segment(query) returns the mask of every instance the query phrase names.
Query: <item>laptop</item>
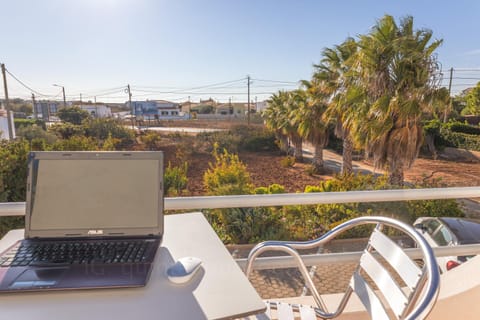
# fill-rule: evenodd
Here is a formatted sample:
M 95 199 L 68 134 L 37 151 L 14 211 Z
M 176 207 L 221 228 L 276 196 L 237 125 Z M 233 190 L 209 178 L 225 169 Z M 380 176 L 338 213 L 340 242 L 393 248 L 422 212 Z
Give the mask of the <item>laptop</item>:
M 47 290 L 82 289 L 143 286 L 147 283 L 163 233 L 163 152 L 30 152 L 28 166 L 25 237 L 0 255 L 0 292 L 13 292 Z

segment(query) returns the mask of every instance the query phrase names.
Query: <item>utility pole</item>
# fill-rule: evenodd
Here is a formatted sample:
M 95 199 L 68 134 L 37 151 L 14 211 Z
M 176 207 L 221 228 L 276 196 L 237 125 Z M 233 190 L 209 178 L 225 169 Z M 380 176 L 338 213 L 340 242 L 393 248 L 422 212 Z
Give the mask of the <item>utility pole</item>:
M 80 103 L 82 103 L 82 94 L 80 92 Z
M 248 102 L 247 106 L 248 104 L 247 116 L 248 126 L 250 126 L 250 75 L 247 75 L 247 79 L 248 95 Z
M 450 109 L 451 111 L 452 105 L 451 90 L 453 74 L 453 66 L 450 70 L 449 87 L 448 86 L 449 98 L 449 108 L 445 107 L 444 113 L 444 117 L 443 122 L 446 123 L 447 121 L 447 109 Z
M 66 108 L 66 102 L 65 89 L 63 85 L 62 88 L 63 98 L 64 108 Z
M 452 79 L 453 77 L 453 66 L 450 70 L 449 86 L 448 91 L 449 89 L 449 94 L 451 94 Z
M 34 118 L 37 119 L 38 119 L 38 116 L 36 106 L 35 96 L 33 92 L 32 94 L 32 100 L 33 108 Z
M 5 66 L 2 62 L 1 67 L 3 78 L 4 85 L 5 101 L 5 107 L 7 111 L 7 120 L 8 128 L 9 140 L 13 140 L 13 131 L 11 119 L 11 112 L 9 102 L 8 92 L 6 76 Z
M 128 83 L 127 87 L 127 91 L 129 98 L 129 105 L 131 113 L 131 117 L 132 129 L 134 129 L 134 118 L 133 120 L 134 112 L 132 107 L 131 98 L 132 96 L 130 86 Z
M 53 86 L 57 87 L 61 87 L 62 88 L 63 98 L 63 107 L 66 108 L 66 101 L 65 90 L 64 86 L 62 86 L 57 84 L 53 84 Z

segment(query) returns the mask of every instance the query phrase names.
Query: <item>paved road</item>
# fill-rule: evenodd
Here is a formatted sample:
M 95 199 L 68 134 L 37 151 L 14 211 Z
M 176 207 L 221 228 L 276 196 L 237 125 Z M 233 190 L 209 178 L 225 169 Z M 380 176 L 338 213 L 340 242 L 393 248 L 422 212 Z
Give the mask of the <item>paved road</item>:
M 224 131 L 224 129 L 204 128 L 183 127 L 134 127 L 138 130 L 151 131 L 173 132 L 190 133 L 194 133 L 211 132 Z
M 342 164 L 342 156 L 328 149 L 324 149 L 323 152 L 324 165 L 329 169 L 336 172 L 340 172 Z M 354 172 L 370 173 L 374 173 L 383 174 L 384 172 L 383 170 L 377 169 L 362 162 L 358 161 L 352 161 Z M 304 153 L 304 157 L 308 158 L 312 158 L 313 151 L 314 147 L 307 143 L 304 143 L 304 147 L 303 149 Z

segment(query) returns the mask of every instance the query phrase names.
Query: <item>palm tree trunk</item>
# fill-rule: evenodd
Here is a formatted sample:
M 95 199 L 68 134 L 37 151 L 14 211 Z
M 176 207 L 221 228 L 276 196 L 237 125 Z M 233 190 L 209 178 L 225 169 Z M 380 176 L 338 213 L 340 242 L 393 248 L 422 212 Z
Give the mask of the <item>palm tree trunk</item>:
M 288 136 L 282 133 L 277 133 L 276 136 L 279 142 L 279 146 L 281 151 L 286 153 L 287 155 L 288 151 L 288 145 L 289 147 L 288 140 Z
M 436 160 L 437 160 L 438 156 L 437 151 L 435 147 L 434 140 L 434 136 L 433 134 L 429 134 L 427 133 L 425 138 L 428 149 L 432 155 L 433 159 Z
M 353 143 L 348 130 L 344 129 L 343 140 L 342 164 L 341 170 L 341 174 L 346 175 L 351 174 L 353 171 L 352 159 L 353 147 Z
M 301 136 L 297 135 L 293 135 L 292 138 L 292 142 L 294 146 L 294 156 L 296 161 L 299 162 L 303 162 L 303 140 Z
M 394 159 L 390 160 L 390 167 L 388 179 L 388 183 L 391 185 L 396 186 L 403 186 L 404 184 L 404 174 L 403 161 L 399 158 Z
M 312 164 L 314 168 L 317 173 L 323 173 L 324 167 L 323 152 L 323 148 L 324 150 L 323 144 L 318 144 L 318 143 L 314 145 L 314 152 L 312 160 Z

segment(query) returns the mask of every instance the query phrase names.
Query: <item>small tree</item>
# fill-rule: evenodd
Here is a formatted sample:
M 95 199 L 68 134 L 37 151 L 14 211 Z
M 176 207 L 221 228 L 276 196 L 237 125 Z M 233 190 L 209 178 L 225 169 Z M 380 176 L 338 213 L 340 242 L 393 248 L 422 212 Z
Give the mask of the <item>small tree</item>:
M 57 113 L 58 116 L 62 121 L 67 122 L 74 124 L 79 125 L 86 119 L 90 118 L 90 114 L 87 111 L 75 106 L 74 107 L 64 108 L 59 110 Z
M 178 196 L 182 194 L 186 189 L 188 181 L 187 174 L 188 167 L 188 163 L 185 161 L 183 165 L 177 166 L 172 166 L 170 162 L 169 162 L 164 174 L 164 194 L 168 196 Z
M 119 121 L 114 119 L 99 118 L 97 119 L 91 119 L 83 123 L 83 127 L 85 131 L 85 136 L 95 138 L 101 141 L 107 140 L 109 136 L 112 138 L 120 140 L 116 145 L 116 149 L 122 149 L 127 148 L 131 146 L 135 143 L 135 132 L 132 130 L 122 125 Z
M 478 82 L 476 86 L 470 90 L 470 91 L 466 96 L 466 106 L 461 112 L 462 115 L 479 115 L 480 113 L 480 82 Z
M 215 145 L 213 153 L 215 160 L 214 164 L 210 163 L 210 168 L 205 173 L 203 179 L 205 188 L 207 189 L 207 193 L 211 195 L 233 195 L 250 194 L 252 190 L 252 186 L 250 180 L 250 176 L 246 168 L 246 165 L 240 161 L 238 155 L 229 153 L 225 149 L 222 154 L 218 152 L 218 145 Z

